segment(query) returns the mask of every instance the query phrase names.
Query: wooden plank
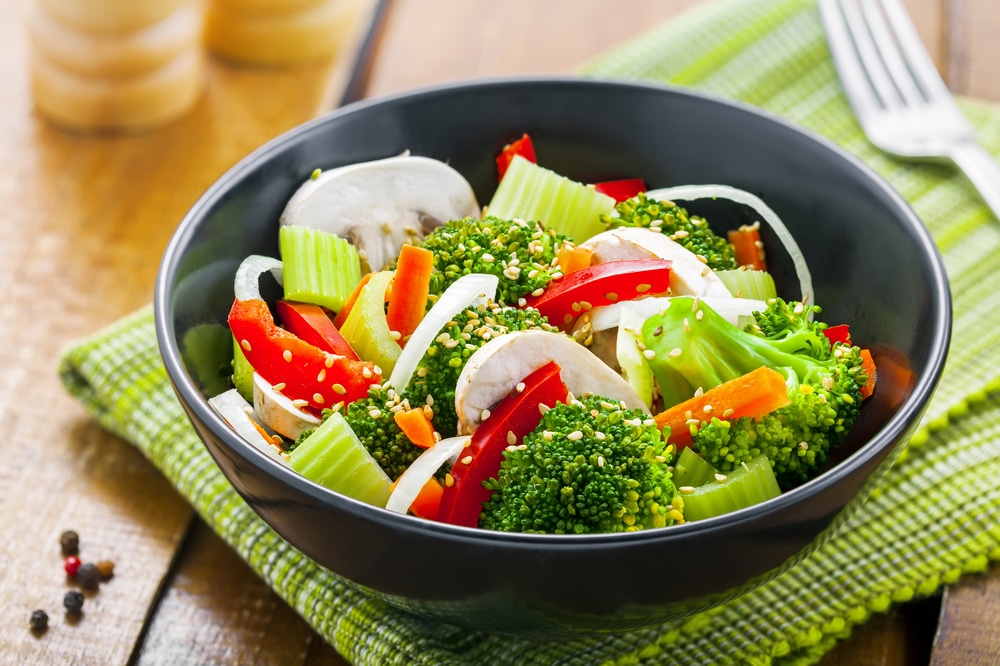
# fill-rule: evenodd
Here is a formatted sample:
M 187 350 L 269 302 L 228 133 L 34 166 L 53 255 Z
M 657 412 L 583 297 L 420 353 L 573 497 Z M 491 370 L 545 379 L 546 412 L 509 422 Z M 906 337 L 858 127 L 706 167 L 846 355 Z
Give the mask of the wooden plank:
M 1000 29 L 1000 4 L 993 0 L 948 0 L 949 59 L 953 62 L 953 90 L 971 96 L 1000 102 L 1000 41 L 996 37 Z
M 245 69 L 209 62 L 207 91 L 192 113 L 170 126 L 137 136 L 85 136 L 57 130 L 33 113 L 28 82 L 28 51 L 19 2 L 0 3 L 0 193 L 0 245 L 5 259 L 0 265 L 0 321 L 4 322 L 5 344 L 0 347 L 0 422 L 4 423 L 0 476 L 0 560 L 5 568 L 0 583 L 0 662 L 114 664 L 128 661 L 191 519 L 190 507 L 134 448 L 100 428 L 62 388 L 56 375 L 56 359 L 67 341 L 84 336 L 149 301 L 159 258 L 173 229 L 190 205 L 227 167 L 276 134 L 312 117 L 323 103 L 332 63 L 317 63 L 290 71 Z M 57 537 L 67 527 L 81 532 L 83 558 L 116 560 L 116 577 L 86 598 L 84 613 L 75 622 L 62 613 L 62 597 L 70 588 L 63 573 Z M 50 613 L 50 630 L 38 637 L 28 632 L 28 615 L 38 607 Z
M 950 586 L 945 590 L 937 636 L 934 642 L 931 663 L 935 666 L 946 666 L 952 664 L 964 664 L 975 666 L 1000 663 L 1000 566 L 994 565 L 988 573 L 966 576 L 959 585 Z
M 347 663 L 272 591 L 256 575 L 231 549 L 200 520 L 196 520 L 181 552 L 135 662 L 140 666 L 212 663 L 253 663 L 259 666 L 291 664 L 303 664 L 335 666 Z

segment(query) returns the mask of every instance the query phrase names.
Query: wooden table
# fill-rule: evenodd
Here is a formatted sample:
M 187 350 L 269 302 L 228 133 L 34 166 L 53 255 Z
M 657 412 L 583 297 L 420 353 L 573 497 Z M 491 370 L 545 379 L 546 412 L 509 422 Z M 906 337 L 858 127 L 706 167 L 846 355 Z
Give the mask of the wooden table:
M 244 69 L 211 61 L 206 94 L 194 112 L 169 127 L 139 136 L 93 137 L 57 131 L 34 113 L 29 91 L 27 44 L 18 2 L 0 2 L 0 316 L 6 340 L 0 347 L 0 422 L 4 427 L 0 467 L 0 662 L 23 664 L 237 664 L 342 664 L 342 660 L 194 515 L 190 507 L 132 446 L 104 431 L 61 389 L 55 365 L 62 346 L 149 302 L 159 256 L 183 213 L 218 175 L 260 143 L 322 111 L 342 85 L 345 59 L 291 70 Z M 592 0 L 399 0 L 391 5 L 365 92 L 372 96 L 448 80 L 512 73 L 567 72 L 582 61 L 704 0 L 621 0 L 613 4 Z M 824 664 L 1000 663 L 1000 570 L 989 574 L 971 577 L 939 596 L 876 617 L 825 659 Z M 955 91 L 1000 102 L 1000 8 L 994 0 L 906 0 L 925 42 Z M 84 560 L 114 559 L 115 577 L 87 600 L 83 618 L 75 624 L 65 620 L 60 603 L 66 590 L 58 541 L 61 531 L 71 528 L 80 532 Z M 52 626 L 41 638 L 28 631 L 28 617 L 34 608 L 48 609 Z

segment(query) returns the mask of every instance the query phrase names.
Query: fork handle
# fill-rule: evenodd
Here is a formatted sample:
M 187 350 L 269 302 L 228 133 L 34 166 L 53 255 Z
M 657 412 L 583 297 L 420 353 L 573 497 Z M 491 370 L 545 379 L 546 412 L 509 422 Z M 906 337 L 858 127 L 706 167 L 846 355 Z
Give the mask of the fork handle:
M 1000 220 L 1000 163 L 978 143 L 963 143 L 955 146 L 952 150 L 950 156 L 952 160 L 965 174 L 971 183 L 975 186 L 983 200 L 991 209 L 996 219 Z

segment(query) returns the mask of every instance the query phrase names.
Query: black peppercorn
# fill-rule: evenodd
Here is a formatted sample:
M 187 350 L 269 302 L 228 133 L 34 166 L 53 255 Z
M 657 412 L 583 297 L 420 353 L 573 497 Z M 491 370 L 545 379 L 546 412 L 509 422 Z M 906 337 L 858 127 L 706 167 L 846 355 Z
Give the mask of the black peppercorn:
M 33 611 L 30 618 L 30 626 L 32 631 L 39 632 L 44 632 L 48 626 L 48 614 L 43 610 L 38 609 Z
M 75 531 L 70 530 L 63 532 L 60 538 L 60 543 L 63 555 L 73 555 L 77 553 L 79 546 L 79 536 Z
M 68 612 L 73 613 L 78 613 L 82 609 L 84 602 L 84 598 L 83 594 L 77 591 L 70 591 L 65 594 L 63 603 Z
M 87 563 L 80 566 L 76 574 L 76 579 L 80 586 L 86 589 L 93 589 L 97 587 L 100 576 L 100 572 L 96 564 L 91 563 Z

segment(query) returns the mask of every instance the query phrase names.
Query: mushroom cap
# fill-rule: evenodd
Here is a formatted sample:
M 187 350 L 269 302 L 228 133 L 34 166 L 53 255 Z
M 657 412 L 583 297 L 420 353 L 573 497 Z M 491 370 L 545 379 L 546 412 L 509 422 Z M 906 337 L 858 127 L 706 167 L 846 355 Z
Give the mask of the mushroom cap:
M 580 244 L 594 252 L 592 262 L 596 264 L 615 261 L 653 258 L 671 260 L 670 290 L 673 294 L 703 297 L 723 297 L 728 298 L 732 296 L 719 277 L 691 252 L 662 233 L 643 228 L 623 227 L 603 232 Z
M 473 189 L 463 176 L 445 163 L 435 159 L 404 154 L 399 156 L 344 166 L 322 172 L 303 183 L 288 202 L 280 218 L 280 225 L 300 225 L 333 233 L 354 243 L 369 269 L 378 270 L 396 258 L 403 244 L 419 242 L 429 231 L 447 221 L 481 214 Z
M 483 420 L 483 411 L 492 409 L 526 377 L 549 362 L 554 361 L 561 367 L 560 377 L 572 394 L 578 396 L 593 394 L 615 401 L 623 401 L 628 408 L 641 409 L 648 413 L 648 409 L 630 385 L 618 374 L 587 349 L 565 334 L 539 330 L 513 332 L 497 337 L 481 347 L 470 357 L 457 381 L 455 399 L 459 434 L 472 434 Z

